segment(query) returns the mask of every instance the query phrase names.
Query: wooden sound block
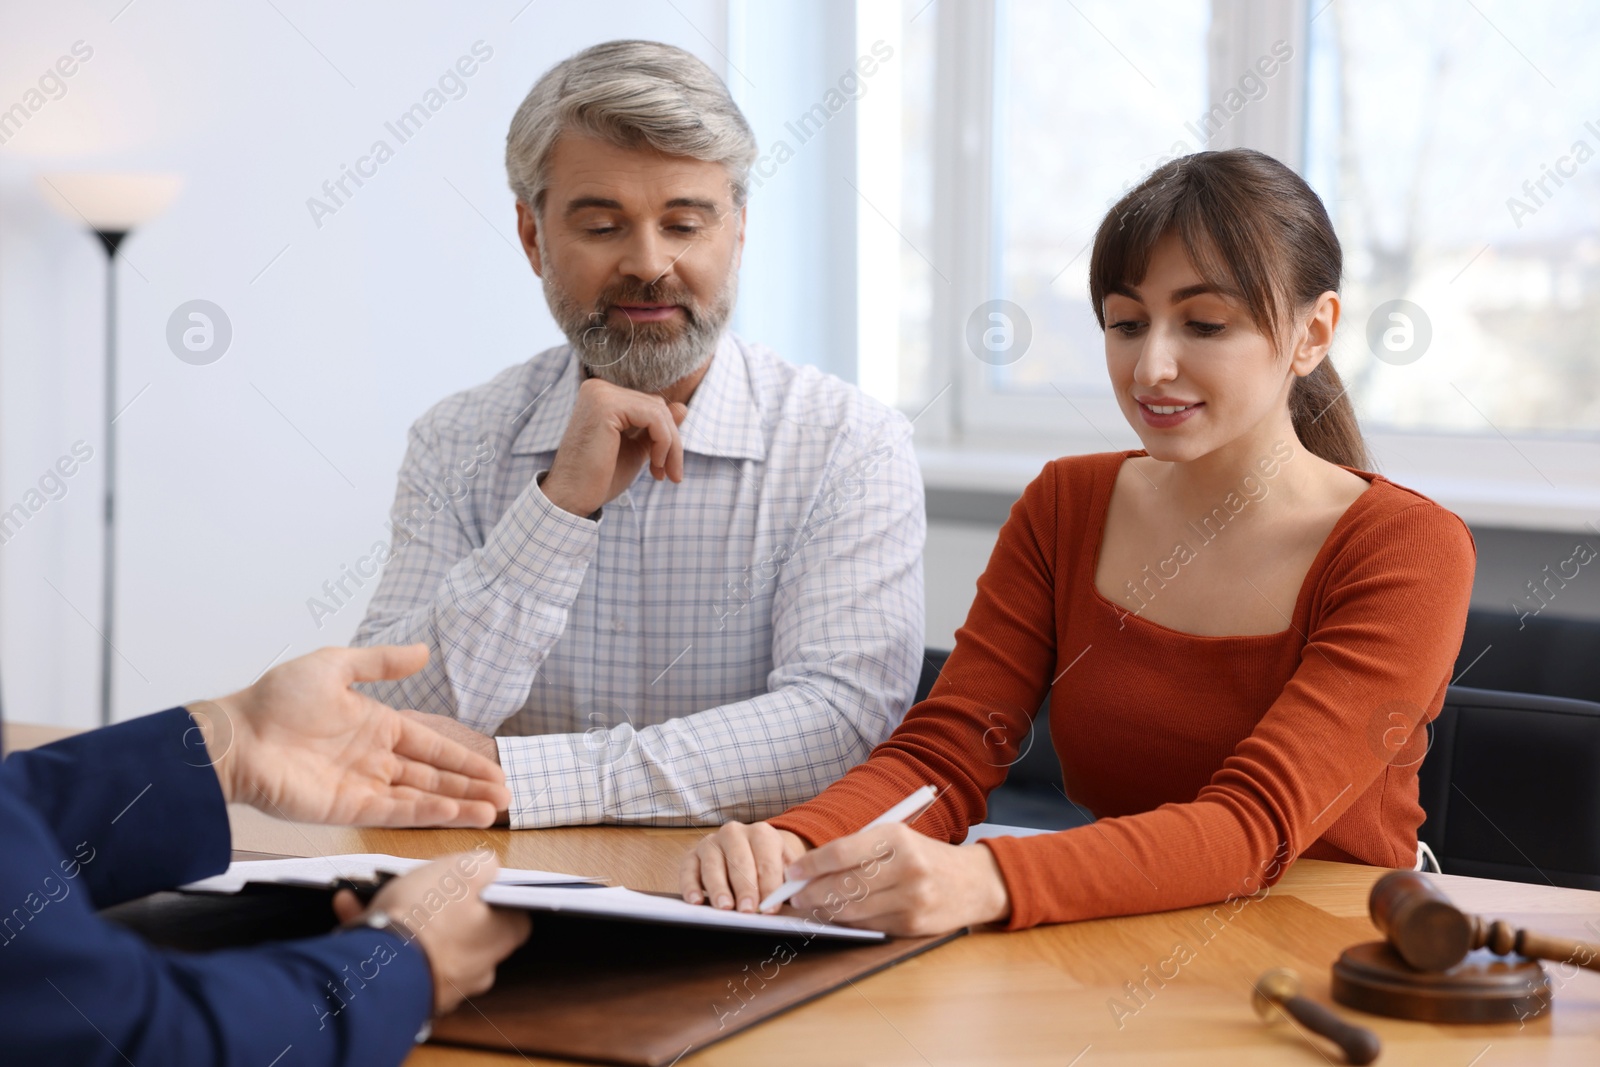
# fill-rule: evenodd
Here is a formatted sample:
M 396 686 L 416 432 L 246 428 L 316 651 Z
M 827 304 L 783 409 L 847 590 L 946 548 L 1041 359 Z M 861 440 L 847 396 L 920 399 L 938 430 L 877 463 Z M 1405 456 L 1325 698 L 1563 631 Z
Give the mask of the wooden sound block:
M 1517 956 L 1501 956 L 1482 949 L 1469 953 L 1461 963 L 1441 973 L 1426 973 L 1411 968 L 1385 940 L 1358 944 L 1344 951 L 1332 968 L 1332 997 L 1337 1003 L 1368 1013 L 1426 1022 L 1486 1023 L 1523 1021 L 1543 1014 L 1550 1006 L 1550 987 L 1547 975 L 1539 962 Z

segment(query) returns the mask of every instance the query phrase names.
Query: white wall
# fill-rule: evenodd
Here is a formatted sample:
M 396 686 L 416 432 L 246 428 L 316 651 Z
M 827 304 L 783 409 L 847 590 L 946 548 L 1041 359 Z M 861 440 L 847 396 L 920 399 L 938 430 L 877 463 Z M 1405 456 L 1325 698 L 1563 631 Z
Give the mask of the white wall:
M 119 718 L 241 686 L 276 659 L 349 639 L 365 606 L 354 602 L 318 629 L 305 602 L 381 536 L 408 425 L 432 403 L 560 340 L 533 275 L 517 249 L 502 162 L 505 128 L 514 109 L 541 71 L 582 46 L 616 36 L 648 37 L 687 47 L 725 74 L 729 17 L 725 0 L 454 5 L 407 3 L 137 3 L 109 2 L 0 7 L 0 109 L 20 100 L 43 72 L 81 39 L 94 54 L 0 151 L 0 509 L 11 506 L 79 438 L 98 453 L 46 507 L 0 550 L 0 654 L 8 715 L 19 720 L 89 725 L 97 708 L 101 465 L 102 254 L 90 237 L 48 209 L 34 186 L 37 171 L 129 169 L 182 172 L 187 184 L 170 211 L 127 241 L 121 275 L 121 401 L 139 396 L 120 419 L 120 599 L 115 707 Z M 802 279 L 810 252 L 767 237 L 760 200 L 753 204 L 742 328 L 783 350 L 793 331 L 748 312 L 769 305 L 784 262 Z M 209 367 L 180 363 L 164 341 L 169 313 L 195 297 L 215 301 L 233 322 L 232 349 Z M 410 141 L 400 145 L 384 128 L 480 39 L 494 54 Z M 336 214 L 315 225 L 305 202 L 382 137 L 396 152 Z M 799 336 L 786 356 L 849 372 L 836 354 Z M 749 56 L 772 48 L 760 19 L 745 19 Z M 759 110 L 751 115 L 763 145 L 779 133 Z M 810 87 L 800 85 L 771 106 L 777 114 Z M 786 176 L 795 197 L 808 163 Z M 815 167 L 838 165 L 819 143 Z
M 997 541 L 999 525 L 929 520 L 924 556 L 924 571 L 926 578 L 926 617 L 925 640 L 927 647 L 948 650 L 954 647 L 955 632 L 964 622 L 975 595 L 977 581 L 985 569 Z

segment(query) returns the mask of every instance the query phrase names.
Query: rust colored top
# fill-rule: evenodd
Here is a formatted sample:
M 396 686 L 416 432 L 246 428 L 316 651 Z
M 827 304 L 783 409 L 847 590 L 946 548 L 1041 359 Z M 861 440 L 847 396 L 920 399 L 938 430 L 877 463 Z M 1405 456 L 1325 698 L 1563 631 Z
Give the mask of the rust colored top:
M 1093 584 L 1112 484 L 1129 452 L 1061 458 L 1047 465 L 1011 509 L 946 667 L 929 695 L 869 758 L 811 801 L 770 820 L 816 845 L 856 830 L 925 783 L 940 785 L 942 797 L 913 825 L 933 838 L 955 842 L 985 816 L 987 794 L 1001 783 L 1046 692 L 1051 700 L 1051 737 L 1071 799 L 1098 818 L 1092 825 L 1034 837 L 988 839 L 1012 898 L 1010 928 L 1195 906 L 1259 893 L 1299 857 L 1412 868 L 1420 823 L 1417 773 L 1428 742 L 1419 724 L 1438 715 L 1462 637 L 1476 560 L 1473 540 L 1460 518 L 1421 495 L 1371 473 L 1353 471 L 1371 483 L 1336 522 L 1303 581 L 1288 629 L 1263 636 L 1200 636 L 1172 630 L 1109 602 Z

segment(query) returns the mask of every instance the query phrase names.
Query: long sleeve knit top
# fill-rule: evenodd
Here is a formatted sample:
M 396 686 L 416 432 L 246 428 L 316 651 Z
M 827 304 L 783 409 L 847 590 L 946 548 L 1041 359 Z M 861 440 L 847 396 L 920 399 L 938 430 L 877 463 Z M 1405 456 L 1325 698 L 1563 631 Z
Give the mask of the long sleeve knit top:
M 1036 708 L 1050 694 L 1052 739 L 1070 798 L 1098 818 L 1091 825 L 1046 835 L 988 839 L 1013 902 L 1008 928 L 1179 908 L 1243 897 L 1272 884 L 1298 856 L 1398 867 L 1413 866 L 1420 823 L 1417 771 L 1428 744 L 1423 724 L 1439 713 L 1462 636 L 1474 572 L 1475 546 L 1462 520 L 1430 500 L 1377 475 L 1354 471 L 1371 483 L 1335 524 L 1304 579 L 1287 629 L 1273 634 L 1217 637 L 1181 633 L 1119 608 L 1094 588 L 1094 575 L 1111 489 L 1127 452 L 1056 459 L 1026 489 L 1003 528 L 953 652 L 930 694 L 868 759 L 818 796 L 770 821 L 816 845 L 853 832 L 922 784 L 938 784 L 943 795 L 914 826 L 934 838 L 955 842 L 985 816 L 987 794 L 1004 780 Z

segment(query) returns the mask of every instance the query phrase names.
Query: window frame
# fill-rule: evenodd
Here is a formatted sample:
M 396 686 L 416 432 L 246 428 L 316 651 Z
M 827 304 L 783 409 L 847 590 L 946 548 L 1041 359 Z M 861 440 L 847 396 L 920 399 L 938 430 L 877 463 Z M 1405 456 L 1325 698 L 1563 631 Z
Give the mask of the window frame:
M 984 381 L 987 367 L 965 350 L 965 323 L 969 311 L 997 295 L 997 223 L 994 182 L 997 0 L 938 3 L 933 183 L 934 217 L 948 223 L 935 228 L 934 258 L 949 281 L 936 296 L 929 365 L 931 402 L 906 414 L 917 416 L 917 439 L 931 484 L 1020 489 L 1019 473 L 1058 455 L 1140 447 L 1112 398 L 1068 391 L 1060 395 L 1001 393 Z M 1600 531 L 1600 433 L 1505 434 L 1485 418 L 1481 432 L 1403 430 L 1377 425 L 1363 428 L 1377 467 L 1394 479 L 1427 493 L 1473 522 L 1502 527 Z M 1207 55 L 1209 97 L 1214 105 L 1245 69 L 1279 40 L 1291 43 L 1298 61 L 1284 64 L 1267 94 L 1244 109 L 1207 144 L 1206 148 L 1257 147 L 1301 171 L 1304 163 L 1310 26 L 1327 8 L 1325 0 L 1212 0 Z
M 995 209 L 996 84 L 994 63 L 1001 0 L 964 0 L 936 6 L 937 36 L 933 195 L 936 217 L 950 222 L 939 230 L 933 257 L 949 278 L 948 300 L 936 301 L 943 315 L 933 331 L 930 365 L 939 370 L 935 378 L 949 383 L 950 401 L 929 424 L 928 436 L 953 444 L 972 438 L 1014 440 L 1032 435 L 1067 436 L 1104 448 L 1108 442 L 1134 440 L 1113 400 L 1100 395 L 1067 390 L 1075 415 L 1056 395 L 997 392 L 985 380 L 988 368 L 965 350 L 966 313 L 1000 293 L 998 213 Z M 1256 57 L 1267 54 L 1276 40 L 1288 41 L 1299 58 L 1306 54 L 1309 22 L 1304 4 L 1261 0 L 1212 0 L 1207 52 L 1208 94 L 1214 104 Z M 1223 149 L 1249 143 L 1299 169 L 1303 161 L 1305 63 L 1285 63 L 1270 92 L 1243 110 L 1206 145 Z

